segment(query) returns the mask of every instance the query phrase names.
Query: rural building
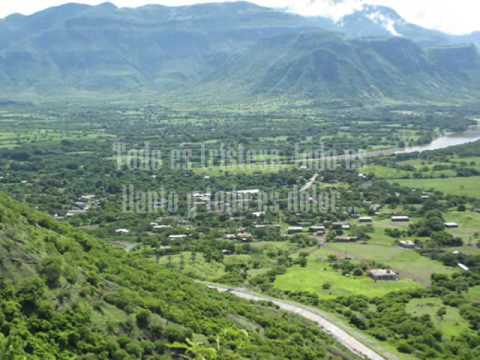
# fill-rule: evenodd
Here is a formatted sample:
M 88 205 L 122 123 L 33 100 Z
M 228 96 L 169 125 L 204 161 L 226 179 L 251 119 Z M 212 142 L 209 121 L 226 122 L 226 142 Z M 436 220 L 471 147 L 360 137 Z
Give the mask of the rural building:
M 410 220 L 409 216 L 392 216 L 391 219 L 394 222 L 409 222 Z
M 309 228 L 310 232 L 320 232 L 325 233 L 326 230 L 325 226 L 321 225 L 315 225 L 317 226 L 312 226 Z
M 127 229 L 116 229 L 115 232 L 117 234 L 128 234 L 131 232 Z
M 335 242 L 354 242 L 358 240 L 358 238 L 357 237 L 349 236 L 338 236 L 335 238 Z
M 455 228 L 459 228 L 459 225 L 457 223 L 451 222 L 446 223 L 444 224 L 446 228 L 452 229 Z
M 155 225 L 151 228 L 156 231 L 160 231 L 172 228 L 172 226 L 170 225 Z
M 169 238 L 171 240 L 182 240 L 187 238 L 189 236 L 185 234 L 179 234 L 177 235 L 170 235 Z
M 332 224 L 332 228 L 334 229 L 338 229 L 349 230 L 351 227 L 351 225 L 347 223 L 337 222 L 336 222 Z
M 265 216 L 265 212 L 253 212 L 252 215 L 258 218 L 262 216 Z
M 241 232 L 236 235 L 237 239 L 243 242 L 251 242 L 253 239 L 253 235 L 247 232 Z
M 399 242 L 399 246 L 403 248 L 412 249 L 416 248 L 416 244 L 413 241 L 409 240 L 402 240 L 400 241 Z
M 373 218 L 371 217 L 361 217 L 357 220 L 361 223 L 371 223 L 373 220 Z
M 387 269 L 372 269 L 368 271 L 368 275 L 373 279 L 376 281 L 394 281 L 399 280 L 399 275 L 395 272 L 393 270 Z
M 458 266 L 463 270 L 466 272 L 469 272 L 470 271 L 469 267 L 468 267 L 465 265 L 461 263 L 458 263 Z
M 293 227 L 289 227 L 287 231 L 288 234 L 295 234 L 302 233 L 304 230 L 304 228 L 299 226 L 291 226 Z

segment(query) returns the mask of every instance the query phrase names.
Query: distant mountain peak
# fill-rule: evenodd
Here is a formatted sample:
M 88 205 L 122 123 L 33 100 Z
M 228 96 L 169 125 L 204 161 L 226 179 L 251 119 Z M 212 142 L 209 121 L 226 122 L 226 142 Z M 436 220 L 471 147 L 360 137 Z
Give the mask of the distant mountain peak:
M 383 26 L 391 35 L 396 36 L 401 36 L 403 35 L 397 31 L 397 26 L 402 25 L 406 23 L 404 19 L 397 14 L 393 9 L 381 6 L 366 5 L 363 10 L 363 11 L 369 19 L 379 25 Z
M 387 35 L 399 37 L 403 35 L 399 29 L 401 27 L 408 23 L 394 10 L 384 6 L 368 5 L 364 5 L 361 9 L 340 19 L 338 25 L 342 28 L 351 28 L 353 33 L 357 32 L 366 36 Z

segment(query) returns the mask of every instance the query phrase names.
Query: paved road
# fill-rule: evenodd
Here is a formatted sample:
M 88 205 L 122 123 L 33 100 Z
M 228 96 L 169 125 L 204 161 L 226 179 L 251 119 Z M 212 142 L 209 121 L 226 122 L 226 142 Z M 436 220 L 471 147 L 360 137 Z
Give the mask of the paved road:
M 287 312 L 295 314 L 316 323 L 325 331 L 351 351 L 364 359 L 373 360 L 388 360 L 377 353 L 353 337 L 345 331 L 320 315 L 320 314 L 303 306 L 290 303 L 281 300 L 269 298 L 269 297 L 256 294 L 244 289 L 232 289 L 215 285 L 209 285 L 209 288 L 222 292 L 227 292 L 245 300 L 256 301 L 268 301 L 276 305 L 281 309 Z

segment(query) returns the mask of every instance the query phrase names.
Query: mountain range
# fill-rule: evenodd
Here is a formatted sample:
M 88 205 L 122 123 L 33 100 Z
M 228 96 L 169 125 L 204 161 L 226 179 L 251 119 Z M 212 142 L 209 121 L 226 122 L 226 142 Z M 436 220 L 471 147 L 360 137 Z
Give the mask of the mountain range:
M 305 17 L 244 2 L 175 7 L 153 5 L 132 9 L 120 8 L 108 3 L 97 6 L 70 4 L 48 9 L 30 16 L 12 15 L 0 21 L 0 88 L 4 94 L 16 95 L 26 93 L 59 95 L 84 91 L 99 93 L 140 93 L 144 92 L 212 95 L 227 94 L 244 97 L 259 96 L 287 96 L 296 98 L 337 99 L 363 98 L 367 99 L 386 98 L 401 99 L 455 97 L 475 97 L 480 89 L 480 33 L 462 36 L 453 36 L 410 24 L 388 7 L 368 6 L 335 22 L 324 17 Z

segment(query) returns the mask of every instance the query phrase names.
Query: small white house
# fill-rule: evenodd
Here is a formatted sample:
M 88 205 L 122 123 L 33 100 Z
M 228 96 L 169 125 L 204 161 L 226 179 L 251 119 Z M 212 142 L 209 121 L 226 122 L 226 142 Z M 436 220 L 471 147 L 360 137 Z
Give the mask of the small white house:
M 402 240 L 400 241 L 399 242 L 399 246 L 408 249 L 413 249 L 417 246 L 416 245 L 413 241 L 409 240 Z
M 172 228 L 172 226 L 170 225 L 154 225 L 153 228 L 153 230 L 157 231 L 161 231 L 163 230 Z
M 127 229 L 123 229 L 124 228 L 120 229 L 116 229 L 115 232 L 117 234 L 128 234 L 131 232 Z
M 304 228 L 300 226 L 292 226 L 287 229 L 288 234 L 296 234 L 300 233 L 304 231 Z
M 459 228 L 459 227 L 458 223 L 450 222 L 448 222 L 444 224 L 446 228 L 450 229 Z
M 466 265 L 459 263 L 458 262 L 458 266 L 463 270 L 466 272 L 469 272 L 470 270 Z
M 185 234 L 179 234 L 177 235 L 170 235 L 169 238 L 171 240 L 182 240 L 187 238 L 189 236 Z

